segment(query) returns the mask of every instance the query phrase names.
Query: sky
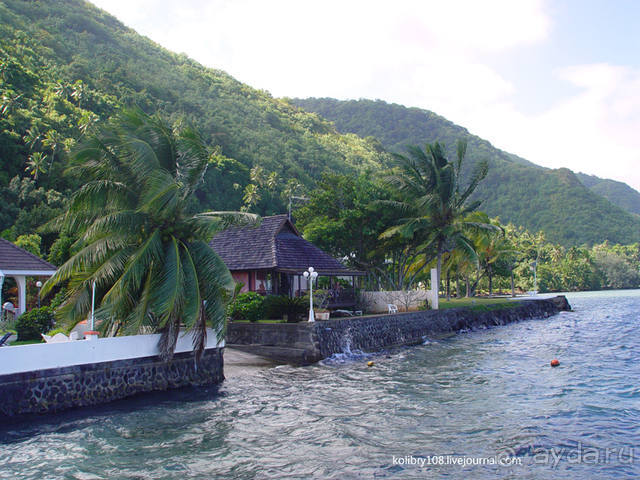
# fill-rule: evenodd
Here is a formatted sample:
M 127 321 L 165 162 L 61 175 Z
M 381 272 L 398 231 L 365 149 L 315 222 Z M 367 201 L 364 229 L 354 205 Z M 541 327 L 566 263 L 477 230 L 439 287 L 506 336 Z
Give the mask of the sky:
M 464 127 L 502 149 L 550 168 L 568 167 L 573 170 L 623 181 L 640 191 L 640 30 L 636 24 L 640 16 L 640 0 L 397 0 L 393 2 L 374 0 L 180 0 L 91 0 L 116 18 L 169 50 L 188 55 L 206 66 L 222 70 L 250 86 L 268 91 L 276 97 L 331 97 L 341 99 L 368 98 L 428 109 Z

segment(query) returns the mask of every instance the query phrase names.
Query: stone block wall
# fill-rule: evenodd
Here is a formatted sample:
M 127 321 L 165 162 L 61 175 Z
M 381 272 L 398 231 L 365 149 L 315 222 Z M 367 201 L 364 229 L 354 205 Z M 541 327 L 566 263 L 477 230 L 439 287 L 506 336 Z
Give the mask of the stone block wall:
M 171 362 L 165 363 L 156 356 L 70 366 L 34 371 L 0 375 L 0 414 L 10 416 L 34 413 L 53 412 L 76 407 L 99 404 L 144 392 L 172 389 L 182 387 L 221 383 L 223 379 L 223 348 L 211 348 L 206 349 L 196 368 L 193 352 L 177 353 Z
M 397 346 L 421 343 L 425 337 L 468 329 L 507 324 L 516 321 L 533 318 L 546 318 L 570 307 L 564 296 L 551 299 L 525 300 L 507 308 L 489 311 L 477 311 L 467 308 L 422 311 L 374 316 L 345 318 L 326 321 L 304 322 L 293 324 L 267 324 L 233 323 L 228 325 L 226 341 L 228 345 L 281 361 L 296 364 L 307 364 L 316 362 L 337 353 L 345 353 L 356 350 L 374 352 Z
M 314 334 L 315 340 L 314 345 L 320 358 L 326 358 L 336 353 L 357 350 L 373 352 L 396 346 L 416 344 L 424 341 L 425 337 L 468 329 L 480 328 L 490 326 L 502 325 L 530 318 L 545 318 L 557 313 L 558 309 L 552 301 L 544 300 L 523 301 L 517 306 L 511 308 L 482 312 L 464 308 L 455 309 L 422 311 L 372 317 L 340 319 L 327 322 L 316 322 Z

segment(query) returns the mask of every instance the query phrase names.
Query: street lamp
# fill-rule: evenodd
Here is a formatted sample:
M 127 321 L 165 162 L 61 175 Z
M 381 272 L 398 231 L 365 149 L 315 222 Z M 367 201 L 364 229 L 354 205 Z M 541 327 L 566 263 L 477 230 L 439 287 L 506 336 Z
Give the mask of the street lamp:
M 93 281 L 92 286 L 92 299 L 91 308 L 90 327 L 91 331 L 95 331 L 95 319 L 94 315 L 95 307 L 95 297 L 96 283 L 97 282 Z
M 309 267 L 308 270 L 303 273 L 303 276 L 308 279 L 309 285 L 310 297 L 309 322 L 314 322 L 315 320 L 313 308 L 313 300 L 312 291 L 313 281 L 318 275 L 318 273 L 314 271 L 314 267 Z
M 36 284 L 37 289 L 38 287 L 37 303 L 39 309 L 41 305 L 40 302 L 40 292 L 42 285 L 43 285 L 41 281 L 37 281 Z

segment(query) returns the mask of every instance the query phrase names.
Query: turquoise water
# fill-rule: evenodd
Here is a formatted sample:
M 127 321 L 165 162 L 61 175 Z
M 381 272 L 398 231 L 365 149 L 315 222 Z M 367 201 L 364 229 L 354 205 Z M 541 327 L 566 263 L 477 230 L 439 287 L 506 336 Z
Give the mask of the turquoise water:
M 337 357 L 320 365 L 298 368 L 284 366 L 228 379 L 220 389 L 191 390 L 139 397 L 97 408 L 82 409 L 0 430 L 0 478 L 57 479 L 317 478 L 322 479 L 379 478 L 448 478 L 603 479 L 640 477 L 640 343 L 639 323 L 640 291 L 568 294 L 574 310 L 545 320 L 533 320 L 491 329 L 464 333 L 418 346 L 371 356 Z M 561 367 L 550 368 L 550 359 L 559 358 Z M 366 366 L 368 359 L 375 362 L 373 369 Z M 503 461 L 509 465 L 494 465 L 491 461 Z

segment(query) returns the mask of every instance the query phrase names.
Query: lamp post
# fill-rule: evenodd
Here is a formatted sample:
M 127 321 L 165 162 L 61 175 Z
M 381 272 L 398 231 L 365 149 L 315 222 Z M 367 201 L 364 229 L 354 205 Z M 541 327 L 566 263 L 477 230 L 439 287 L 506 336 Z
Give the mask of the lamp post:
M 94 315 L 95 305 L 95 293 L 96 285 L 95 280 L 92 285 L 92 299 L 91 308 L 90 327 L 90 331 L 94 331 L 95 327 L 94 323 L 95 323 Z
M 39 309 L 41 305 L 40 293 L 42 285 L 43 285 L 41 281 L 37 281 L 36 284 L 37 289 L 38 287 L 37 303 Z
M 314 279 L 318 276 L 318 273 L 314 271 L 314 267 L 309 267 L 308 270 L 303 273 L 303 276 L 308 279 L 309 285 L 310 297 L 309 322 L 314 322 L 315 320 L 313 308 L 313 303 L 312 288 Z
M 2 290 L 5 277 L 3 273 L 3 272 L 0 271 L 0 321 L 4 321 L 4 312 L 2 309 Z

